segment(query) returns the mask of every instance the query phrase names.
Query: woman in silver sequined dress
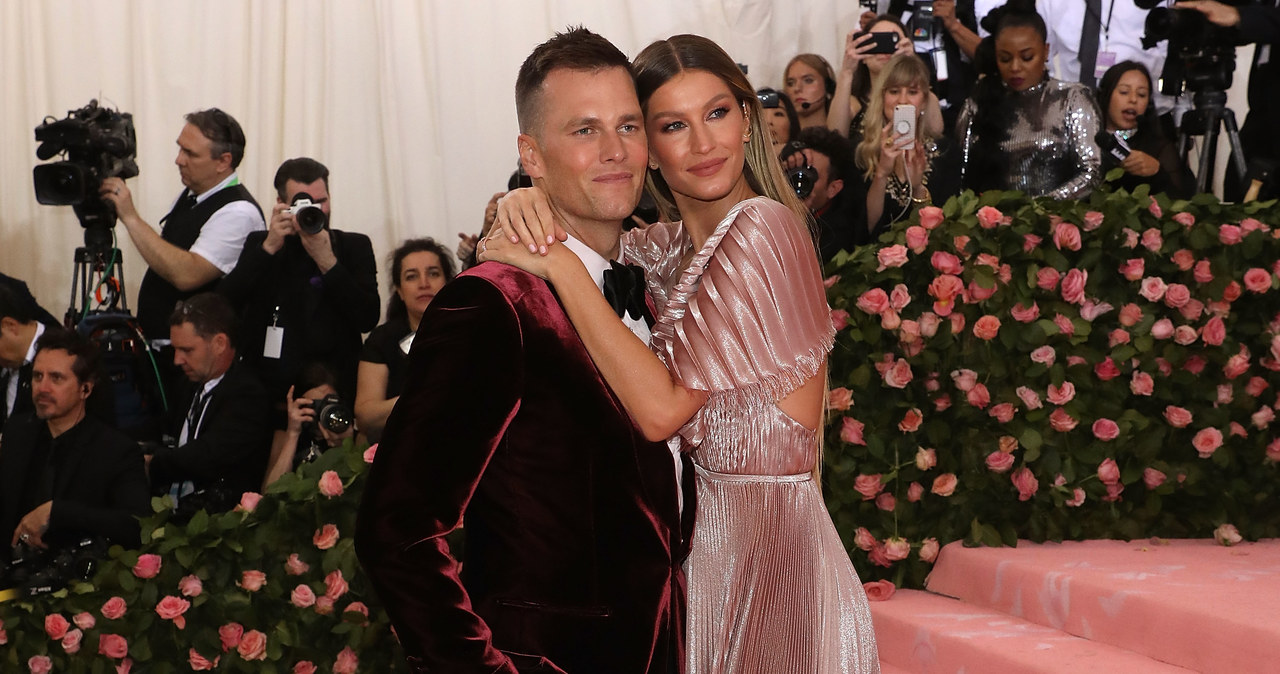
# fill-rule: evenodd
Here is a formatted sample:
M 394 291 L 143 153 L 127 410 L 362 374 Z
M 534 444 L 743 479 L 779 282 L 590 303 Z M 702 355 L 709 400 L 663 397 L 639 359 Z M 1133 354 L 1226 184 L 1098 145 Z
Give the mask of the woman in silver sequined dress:
M 957 134 L 963 157 L 962 186 L 979 192 L 991 189 L 1018 190 L 1033 196 L 1046 196 L 1062 199 L 1080 199 L 1088 196 L 1102 180 L 1100 153 L 1094 138 L 1101 127 L 1099 110 L 1091 90 L 1084 85 L 1056 80 L 1047 75 L 1048 48 L 1044 20 L 1036 13 L 1023 7 L 1031 3 L 1012 1 L 984 18 L 984 26 L 990 23 L 998 77 L 994 72 L 981 78 L 957 119 Z

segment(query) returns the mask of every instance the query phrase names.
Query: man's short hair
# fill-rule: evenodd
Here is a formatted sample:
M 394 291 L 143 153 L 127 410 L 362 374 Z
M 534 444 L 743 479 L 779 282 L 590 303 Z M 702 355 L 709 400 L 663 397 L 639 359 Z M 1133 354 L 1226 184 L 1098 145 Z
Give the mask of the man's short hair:
M 51 328 L 46 330 L 36 342 L 36 354 L 48 350 L 62 350 L 74 357 L 72 371 L 80 383 L 96 382 L 101 360 L 100 351 L 96 344 L 75 331 L 59 328 Z
M 244 132 L 236 120 L 228 114 L 215 107 L 190 113 L 185 116 L 185 121 L 194 126 L 207 138 L 211 141 L 211 156 L 216 159 L 225 153 L 231 153 L 231 165 L 233 169 L 238 167 L 243 157 L 246 144 Z
M 281 202 L 286 202 L 286 184 L 290 180 L 303 184 L 309 184 L 319 180 L 323 180 L 327 191 L 328 185 L 329 169 L 318 161 L 308 157 L 300 157 L 287 160 L 280 165 L 275 175 L 273 183 Z
M 584 71 L 596 71 L 609 68 L 619 67 L 630 71 L 630 62 L 620 50 L 605 38 L 578 25 L 569 28 L 536 47 L 523 63 L 518 74 L 515 91 L 518 122 L 521 132 L 532 134 L 538 130 L 541 120 L 541 90 L 544 82 L 551 72 L 561 68 Z
M 235 312 L 226 297 L 214 292 L 205 292 L 193 296 L 184 301 L 179 301 L 169 319 L 169 326 L 178 326 L 184 323 L 190 323 L 196 333 L 201 339 L 208 340 L 218 334 L 226 334 L 230 340 L 234 336 L 237 318 Z
M 20 323 L 27 324 L 37 319 L 30 302 L 26 301 L 8 287 L 0 284 L 0 318 L 11 318 Z
M 822 154 L 828 158 L 831 166 L 830 175 L 826 177 L 828 182 L 839 179 L 847 181 L 856 175 L 856 168 L 854 162 L 853 147 L 847 139 L 837 132 L 825 127 L 807 127 L 801 131 L 798 140 L 814 151 Z

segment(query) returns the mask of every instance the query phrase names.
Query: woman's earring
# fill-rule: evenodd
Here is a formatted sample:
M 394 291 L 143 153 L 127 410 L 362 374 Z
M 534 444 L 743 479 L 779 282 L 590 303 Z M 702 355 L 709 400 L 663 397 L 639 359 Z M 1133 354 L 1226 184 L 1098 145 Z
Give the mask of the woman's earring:
M 658 165 L 655 163 L 649 163 L 649 165 L 648 166 L 650 170 L 658 170 Z

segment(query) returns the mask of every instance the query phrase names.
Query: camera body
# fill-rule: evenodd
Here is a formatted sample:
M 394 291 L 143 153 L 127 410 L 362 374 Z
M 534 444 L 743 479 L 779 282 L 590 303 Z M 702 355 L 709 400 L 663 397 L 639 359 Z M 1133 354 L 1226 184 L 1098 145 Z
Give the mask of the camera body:
M 310 430 L 314 433 L 321 428 L 335 434 L 345 433 L 352 426 L 354 415 L 352 411 L 341 399 L 337 394 L 330 394 L 318 400 L 313 400 L 305 405 L 315 411 L 315 420 L 304 425 L 304 429 Z
M 305 233 L 313 235 L 318 233 L 326 227 L 328 222 L 328 217 L 320 204 L 315 203 L 311 195 L 305 192 L 300 192 L 295 195 L 287 212 L 293 215 L 300 229 Z
M 1192 92 L 1213 91 L 1225 91 L 1231 87 L 1235 65 L 1235 48 L 1232 30 L 1215 25 L 1198 11 L 1168 7 L 1157 7 L 1159 0 L 1134 0 L 1139 7 L 1150 10 L 1144 22 L 1144 33 L 1140 41 L 1144 49 L 1150 49 L 1163 40 L 1168 40 L 1167 56 L 1164 69 L 1159 76 L 1162 82 L 1161 93 L 1173 96 L 1181 95 L 1184 87 Z M 1233 5 L 1240 3 L 1227 1 Z
M 895 105 L 893 117 L 892 130 L 895 136 L 907 136 L 913 139 L 911 142 L 902 146 L 903 149 L 915 149 L 915 142 L 917 118 L 917 110 L 913 104 Z
M 65 160 L 34 166 L 33 179 L 37 202 L 46 205 L 73 205 L 82 225 L 87 228 L 97 225 L 108 227 L 115 225 L 115 214 L 100 198 L 98 193 L 103 180 L 108 177 L 131 178 L 138 175 L 136 157 L 136 138 L 131 114 L 102 108 L 95 99 L 81 109 L 69 111 L 66 118 L 59 120 L 47 118 L 35 129 L 35 138 L 40 144 L 36 153 L 39 160 L 47 160 L 59 155 L 65 155 Z
M 95 574 L 101 561 L 107 558 L 109 543 L 104 537 L 90 535 L 63 547 L 52 547 L 42 550 L 20 542 L 14 547 L 10 560 L 0 567 L 0 587 L 20 589 L 21 595 L 31 597 L 64 589 L 72 580 L 87 580 Z
M 912 15 L 910 21 L 911 35 L 914 42 L 931 44 L 938 32 L 933 10 L 933 0 L 917 0 L 912 8 Z
M 798 152 L 805 161 L 803 166 L 785 169 L 785 174 L 788 182 L 794 190 L 797 197 L 803 201 L 810 196 L 819 177 L 815 168 L 809 164 L 808 159 L 803 152 L 808 146 L 798 141 L 793 141 L 786 144 L 780 154 L 780 160 L 785 164 L 787 159 Z

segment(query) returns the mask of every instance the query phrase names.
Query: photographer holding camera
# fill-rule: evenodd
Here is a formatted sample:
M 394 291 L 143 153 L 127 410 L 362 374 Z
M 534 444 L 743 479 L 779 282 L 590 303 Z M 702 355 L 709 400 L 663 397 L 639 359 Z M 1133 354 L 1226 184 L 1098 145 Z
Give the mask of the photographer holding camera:
M 166 321 L 176 302 L 213 288 L 215 282 L 234 268 L 248 233 L 265 229 L 261 209 L 235 173 L 245 151 L 245 136 L 237 120 L 216 108 L 189 113 L 177 141 L 180 150 L 175 160 L 185 189 L 167 215 L 159 221 L 163 229 L 159 233 L 139 216 L 126 183 L 119 177 L 104 178 L 100 191 L 103 200 L 110 203 L 148 267 L 138 293 L 137 318 L 147 340 L 167 340 L 169 331 Z
M 36 342 L 31 378 L 31 393 L 35 414 L 14 419 L 6 429 L 0 454 L 0 528 L 13 546 L 25 545 L 28 550 L 55 550 L 72 545 L 84 536 L 100 536 L 127 547 L 139 545 L 139 526 L 136 516 L 149 513 L 149 492 L 142 456 L 136 442 L 86 412 L 86 401 L 95 388 L 100 356 L 96 345 L 75 333 L 51 327 Z
M 337 390 L 335 374 L 323 363 L 312 363 L 303 368 L 295 385 L 290 387 L 287 394 L 287 428 L 283 434 L 277 434 L 273 440 L 268 467 L 262 486 L 263 492 L 282 475 L 297 469 L 302 463 L 314 460 L 319 454 L 353 437 L 356 432 L 352 407 L 341 398 Z
M 242 322 L 237 341 L 244 361 L 261 379 L 272 401 L 281 401 L 307 362 L 324 362 L 336 374 L 338 391 L 347 401 L 355 398 L 357 360 L 362 346 L 362 334 L 376 327 L 380 314 L 376 261 L 367 235 L 330 228 L 331 201 L 328 186 L 329 169 L 314 159 L 303 157 L 283 161 L 274 177 L 277 198 L 267 233 L 255 232 L 247 238 L 237 268 L 224 279 L 218 289 L 238 311 Z M 285 429 L 284 406 L 277 405 L 276 429 Z
M 851 250 L 858 243 L 857 232 L 865 228 L 858 217 L 862 210 L 862 203 L 855 190 L 846 189 L 847 181 L 854 176 L 853 149 L 848 140 L 835 131 L 821 127 L 810 127 L 802 130 L 797 139 L 783 148 L 781 157 L 788 180 L 813 216 L 818 226 L 819 251 L 822 262 L 826 265 L 840 250 Z

